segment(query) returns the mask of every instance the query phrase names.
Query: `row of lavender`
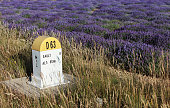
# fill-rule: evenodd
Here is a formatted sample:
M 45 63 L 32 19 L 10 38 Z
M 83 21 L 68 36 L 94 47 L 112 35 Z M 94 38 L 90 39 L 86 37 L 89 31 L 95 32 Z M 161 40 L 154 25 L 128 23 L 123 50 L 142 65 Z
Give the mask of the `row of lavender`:
M 70 0 L 68 1 L 64 0 L 48 1 L 44 0 L 40 1 L 31 1 L 13 0 L 8 1 L 10 2 L 4 1 L 0 3 L 0 11 L 2 14 L 4 24 L 8 24 L 9 28 L 15 27 L 21 30 L 27 31 L 36 32 L 41 35 L 44 31 L 51 32 L 59 32 L 67 37 L 71 39 L 73 37 L 77 43 L 82 42 L 84 46 L 91 47 L 91 49 L 94 45 L 94 41 L 99 46 L 109 49 L 109 52 L 106 52 L 107 56 L 112 59 L 112 55 L 116 59 L 118 64 L 123 64 L 124 69 L 133 69 L 144 73 L 148 75 L 150 74 L 149 69 L 149 64 L 154 61 L 157 68 L 158 69 L 154 70 L 158 72 L 155 74 L 159 76 L 159 66 L 160 58 L 159 58 L 162 54 L 162 52 L 169 54 L 170 44 L 170 2 L 167 0 L 110 0 L 106 1 L 102 0 Z M 164 66 L 167 66 L 167 60 L 170 58 L 166 58 Z

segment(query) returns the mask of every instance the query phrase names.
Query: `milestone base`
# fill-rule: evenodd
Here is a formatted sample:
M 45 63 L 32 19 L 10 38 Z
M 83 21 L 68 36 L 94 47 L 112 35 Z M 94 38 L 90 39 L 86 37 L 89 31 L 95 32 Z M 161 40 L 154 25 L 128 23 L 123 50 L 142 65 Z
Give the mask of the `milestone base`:
M 29 83 L 28 78 L 25 77 L 13 79 L 5 81 L 0 82 L 0 84 L 2 84 L 13 90 L 28 96 L 33 97 L 41 97 L 42 94 L 48 94 L 52 93 L 54 94 L 58 94 L 58 90 L 63 90 L 67 88 L 71 88 L 75 86 L 76 80 L 76 79 L 73 75 L 65 74 L 64 75 L 64 82 L 66 83 L 58 85 L 52 87 L 41 89 L 30 84 L 29 85 L 30 81 Z

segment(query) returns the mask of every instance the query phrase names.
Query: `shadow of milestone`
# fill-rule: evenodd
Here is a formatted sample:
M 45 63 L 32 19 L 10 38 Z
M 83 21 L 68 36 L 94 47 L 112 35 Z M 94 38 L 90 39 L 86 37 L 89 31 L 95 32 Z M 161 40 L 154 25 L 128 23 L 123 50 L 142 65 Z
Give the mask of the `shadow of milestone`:
M 11 56 L 11 58 L 15 60 L 17 65 L 22 67 L 24 70 L 25 73 L 26 71 L 26 77 L 28 77 L 31 82 L 31 76 L 33 73 L 32 57 L 32 51 L 30 50 L 23 49 L 25 50 L 20 50 L 18 54 Z

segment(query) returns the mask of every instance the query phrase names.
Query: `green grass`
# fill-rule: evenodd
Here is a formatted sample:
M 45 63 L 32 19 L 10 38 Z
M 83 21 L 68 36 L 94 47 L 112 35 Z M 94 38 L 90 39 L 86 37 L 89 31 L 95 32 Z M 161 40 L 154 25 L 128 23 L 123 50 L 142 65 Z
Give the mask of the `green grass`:
M 16 10 L 15 13 L 19 14 L 22 13 L 18 10 Z
M 110 23 L 112 24 L 108 24 L 101 26 L 104 28 L 106 28 L 113 31 L 114 30 L 120 28 L 120 25 L 118 24 L 114 24 Z
M 28 97 L 23 94 L 14 91 L 10 89 L 3 85 L 0 85 L 0 108 L 19 107 L 33 107 L 37 108 L 44 107 L 54 107 L 64 108 L 68 107 L 75 108 L 90 107 L 94 108 L 99 107 L 106 107 L 117 108 L 124 107 L 135 108 L 139 107 L 150 108 L 159 108 L 157 107 L 167 108 L 170 106 L 169 99 L 169 78 L 165 77 L 160 78 L 144 76 L 143 75 L 129 72 L 127 72 L 118 68 L 116 69 L 112 67 L 110 62 L 104 54 L 104 49 L 96 50 L 97 49 L 92 50 L 88 48 L 82 46 L 82 44 L 75 44 L 74 40 L 70 42 L 63 36 L 58 35 L 54 33 L 54 34 L 50 36 L 56 37 L 62 42 L 63 62 L 63 72 L 71 74 L 82 80 L 79 80 L 75 89 L 69 89 L 69 88 L 65 91 L 60 91 L 58 96 L 52 93 L 48 95 L 43 95 L 38 99 L 34 97 Z M 31 46 L 34 38 L 29 36 L 29 32 L 24 34 L 14 29 L 10 30 L 0 25 L 0 81 L 27 76 L 27 73 L 31 71 L 32 66 L 31 57 Z M 99 104 L 98 99 L 102 99 L 103 104 Z M 166 68 L 169 69 L 169 67 Z
M 47 23 L 45 22 L 40 22 L 36 24 L 38 27 L 39 28 L 43 28 L 47 26 Z
M 25 18 L 31 18 L 31 15 L 30 14 L 26 14 L 21 17 Z
M 117 20 L 104 20 L 102 21 L 104 25 L 101 26 L 104 28 L 106 28 L 112 31 L 116 29 L 120 28 L 124 25 L 123 24 L 121 21 Z

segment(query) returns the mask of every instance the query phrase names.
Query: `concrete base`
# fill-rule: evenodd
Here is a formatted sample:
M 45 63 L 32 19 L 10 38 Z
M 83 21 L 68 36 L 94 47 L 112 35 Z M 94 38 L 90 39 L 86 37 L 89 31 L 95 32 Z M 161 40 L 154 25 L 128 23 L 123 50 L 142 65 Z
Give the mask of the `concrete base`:
M 45 89 L 51 87 L 65 84 L 70 83 L 70 81 L 66 80 L 66 79 L 59 83 L 56 83 L 49 85 L 41 87 L 41 84 L 44 85 L 40 82 L 42 82 L 42 80 L 33 76 L 32 77 L 32 81 L 28 81 L 28 85 L 29 84 L 36 87 L 41 89 Z M 63 79 L 64 79 L 64 78 L 63 77 Z
M 68 74 L 64 74 L 64 82 L 66 83 L 52 87 L 47 88 L 43 89 L 41 89 L 30 84 L 29 83 L 28 78 L 25 77 L 14 79 L 9 80 L 0 82 L 2 84 L 12 89 L 13 90 L 28 96 L 33 97 L 41 97 L 42 94 L 50 94 L 50 93 L 54 94 L 58 94 L 58 90 L 63 90 L 67 88 L 74 87 L 76 83 L 76 78 L 73 76 Z

